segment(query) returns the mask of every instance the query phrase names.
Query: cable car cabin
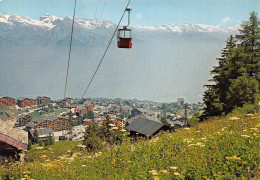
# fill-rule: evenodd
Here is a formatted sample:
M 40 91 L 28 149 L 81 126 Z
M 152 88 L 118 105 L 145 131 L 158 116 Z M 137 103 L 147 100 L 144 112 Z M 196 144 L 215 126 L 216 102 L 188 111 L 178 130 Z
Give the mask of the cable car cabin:
M 132 42 L 131 33 L 131 29 L 124 28 L 122 29 L 118 29 L 118 33 L 117 38 L 118 38 L 117 43 L 118 48 L 132 48 Z

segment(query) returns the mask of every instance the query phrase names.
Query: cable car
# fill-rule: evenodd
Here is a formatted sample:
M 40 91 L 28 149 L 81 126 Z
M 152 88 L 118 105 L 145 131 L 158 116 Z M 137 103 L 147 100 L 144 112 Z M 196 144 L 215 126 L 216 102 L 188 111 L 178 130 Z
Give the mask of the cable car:
M 130 14 L 131 8 L 126 8 L 125 11 L 128 11 L 128 24 L 127 26 L 123 26 L 123 28 L 119 29 L 118 28 L 117 37 L 117 44 L 118 48 L 132 48 L 132 42 L 131 31 L 132 33 L 131 29 L 128 29 L 128 27 L 130 24 Z

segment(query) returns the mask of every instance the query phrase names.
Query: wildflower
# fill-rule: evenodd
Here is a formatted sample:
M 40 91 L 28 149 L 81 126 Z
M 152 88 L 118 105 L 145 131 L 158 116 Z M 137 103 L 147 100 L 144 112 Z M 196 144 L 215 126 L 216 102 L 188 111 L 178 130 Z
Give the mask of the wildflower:
M 233 117 L 229 118 L 229 120 L 239 120 L 241 118 L 236 117 Z
M 155 170 L 151 170 L 148 172 L 155 176 L 158 175 L 157 171 Z
M 249 129 L 257 131 L 257 128 L 251 128 Z
M 176 170 L 177 168 L 178 167 L 172 166 L 171 165 L 170 169 Z
M 195 146 L 195 144 L 189 144 L 188 147 L 193 146 Z
M 126 132 L 126 130 L 124 129 L 122 129 L 121 132 Z
M 38 147 L 36 147 L 36 149 L 40 149 L 39 150 L 44 148 L 41 146 Z
M 108 126 L 115 127 L 115 125 L 110 123 L 109 125 L 108 123 Z
M 166 174 L 167 172 L 167 170 L 162 170 L 159 172 L 161 172 Z
M 206 140 L 206 136 L 205 138 L 201 138 L 201 140 Z
M 186 130 L 190 130 L 190 128 L 183 128 Z
M 86 167 L 85 163 L 84 165 L 83 163 L 82 167 Z
M 241 158 L 236 156 L 232 156 L 230 157 L 226 157 L 227 160 L 241 160 Z
M 242 135 L 240 136 L 250 138 L 250 136 L 246 135 Z
M 174 172 L 174 175 L 179 176 L 181 175 L 177 172 Z
M 253 116 L 255 114 L 245 114 L 248 116 Z

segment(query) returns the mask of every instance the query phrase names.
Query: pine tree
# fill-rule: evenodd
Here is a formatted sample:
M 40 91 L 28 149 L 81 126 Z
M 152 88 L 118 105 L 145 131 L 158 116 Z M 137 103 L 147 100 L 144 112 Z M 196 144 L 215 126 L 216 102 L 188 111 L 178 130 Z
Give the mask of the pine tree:
M 256 79 L 252 77 L 249 77 L 246 75 L 242 76 L 241 76 L 238 78 L 230 81 L 232 81 L 232 82 L 227 92 L 227 99 L 229 103 L 228 105 L 232 107 L 241 107 L 245 104 L 256 104 L 254 103 L 258 102 L 259 94 L 259 86 Z
M 217 58 L 218 62 L 218 66 L 212 68 L 215 68 L 210 72 L 212 73 L 213 77 L 210 81 L 214 83 L 215 84 L 210 85 L 206 85 L 207 89 L 204 93 L 204 95 L 203 100 L 206 106 L 204 110 L 205 110 L 205 115 L 208 116 L 215 116 L 220 115 L 224 112 L 225 112 L 226 95 L 226 91 L 229 87 L 230 83 L 229 79 L 233 77 L 229 77 L 235 74 L 231 73 L 228 73 L 230 67 L 229 67 L 232 61 L 232 54 L 234 51 L 236 46 L 236 42 L 233 36 L 232 35 L 227 39 L 226 43 L 226 47 L 222 50 L 220 58 Z
M 250 15 L 249 21 L 246 21 L 241 25 L 240 34 L 234 37 L 230 36 L 226 42 L 226 47 L 222 50 L 221 57 L 216 59 L 219 61 L 217 68 L 216 66 L 211 72 L 213 76 L 212 80 L 208 80 L 214 83 L 211 85 L 206 85 L 208 89 L 204 93 L 203 100 L 206 106 L 204 109 L 205 110 L 204 115 L 207 116 L 215 116 L 228 113 L 232 111 L 235 107 L 241 107 L 245 104 L 255 104 L 259 102 L 259 93 L 260 85 L 259 87 L 260 73 L 260 52 L 259 48 L 260 44 L 260 29 L 259 27 L 260 23 L 258 18 L 255 12 L 252 12 Z
M 243 48 L 243 54 L 242 54 L 245 65 L 246 70 L 248 75 L 257 79 L 258 83 L 260 83 L 260 21 L 258 17 L 257 18 L 257 13 L 253 11 L 250 15 L 249 21 L 242 22 L 241 29 L 239 29 L 240 34 L 236 35 L 236 39 L 240 41 L 241 43 L 241 48 Z

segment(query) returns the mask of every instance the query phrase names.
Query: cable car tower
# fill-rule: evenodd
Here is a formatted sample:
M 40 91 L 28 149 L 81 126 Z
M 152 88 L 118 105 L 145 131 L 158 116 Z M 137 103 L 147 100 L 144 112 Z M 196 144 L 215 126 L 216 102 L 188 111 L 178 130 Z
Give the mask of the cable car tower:
M 132 48 L 132 42 L 131 33 L 131 29 L 128 29 L 128 27 L 130 24 L 130 14 L 131 8 L 126 7 L 125 11 L 128 11 L 128 22 L 127 26 L 123 26 L 123 28 L 122 29 L 118 29 L 117 36 L 117 44 L 118 48 Z

